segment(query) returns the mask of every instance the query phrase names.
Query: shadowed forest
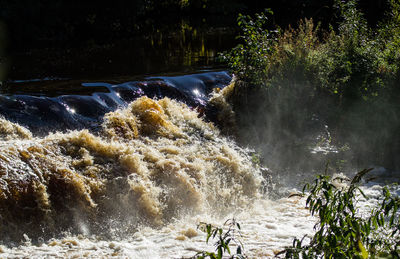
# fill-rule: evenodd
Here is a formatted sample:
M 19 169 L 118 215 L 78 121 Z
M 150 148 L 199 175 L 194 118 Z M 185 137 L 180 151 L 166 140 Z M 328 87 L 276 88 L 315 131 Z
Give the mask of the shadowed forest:
M 108 43 L 115 40 L 128 38 L 138 34 L 150 34 L 159 31 L 168 31 L 179 30 L 183 19 L 192 27 L 235 27 L 238 13 L 247 14 L 253 14 L 270 7 L 275 13 L 274 22 L 284 28 L 290 24 L 295 24 L 301 18 L 313 18 L 324 23 L 324 25 L 333 24 L 335 20 L 335 11 L 332 7 L 334 1 L 247 1 L 185 0 L 155 1 L 151 0 L 113 1 L 86 1 L 78 4 L 74 2 L 61 0 L 49 1 L 22 1 L 1 0 L 1 6 L 0 19 L 8 32 L 9 48 L 13 50 L 26 50 L 34 48 L 83 46 L 89 42 L 102 43 Z M 369 22 L 374 25 L 383 14 L 386 6 L 386 1 L 362 1 L 360 7 Z

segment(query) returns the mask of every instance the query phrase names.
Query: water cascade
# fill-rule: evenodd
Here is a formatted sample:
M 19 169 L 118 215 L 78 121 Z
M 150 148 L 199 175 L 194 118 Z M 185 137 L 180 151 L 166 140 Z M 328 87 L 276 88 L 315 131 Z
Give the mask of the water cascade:
M 305 198 L 298 195 L 299 190 L 287 183 L 311 177 L 312 173 L 289 172 L 286 180 L 269 172 L 257 163 L 257 154 L 239 145 L 230 137 L 237 131 L 234 114 L 227 100 L 236 91 L 227 72 L 204 72 L 190 75 L 150 77 L 143 80 L 116 82 L 81 82 L 62 80 L 11 82 L 12 88 L 3 90 L 0 99 L 0 257 L 12 258 L 35 257 L 80 258 L 84 257 L 171 258 L 187 258 L 203 250 L 214 251 L 212 242 L 205 244 L 205 233 L 195 227 L 202 221 L 221 226 L 227 218 L 236 218 L 242 227 L 242 240 L 245 245 L 245 254 L 252 258 L 272 258 L 286 246 L 291 246 L 294 237 L 312 236 L 315 220 L 305 208 Z M 375 204 L 381 193 L 383 186 L 370 183 L 363 190 L 371 199 L 360 199 L 359 211 L 363 212 Z M 385 170 L 374 170 L 375 179 L 385 179 Z
M 204 107 L 213 87 L 220 86 L 215 82 L 222 75 L 225 80 L 228 75 L 221 73 L 181 77 L 163 78 L 163 85 L 158 80 L 138 83 L 128 83 L 109 87 L 111 93 L 80 96 L 39 97 L 22 95 L 2 96 L 10 101 L 1 103 L 5 118 L 1 119 L 0 134 L 0 230 L 3 241 L 19 241 L 23 234 L 44 238 L 54 237 L 65 231 L 86 234 L 92 233 L 101 234 L 115 232 L 119 235 L 134 233 L 139 225 L 158 227 L 177 217 L 205 212 L 226 213 L 234 208 L 249 205 L 251 200 L 260 197 L 261 181 L 260 170 L 254 167 L 246 151 L 221 134 L 213 124 L 205 121 L 193 107 Z M 184 98 L 191 107 L 183 102 L 160 96 Z M 16 103 L 25 113 L 17 117 Z M 206 85 L 206 77 L 213 77 L 212 85 Z M 43 128 L 53 130 L 43 137 Z M 18 119 L 20 124 L 14 123 L 10 119 Z M 92 126 L 87 129 L 80 129 L 88 124 Z M 56 131 L 64 127 L 71 130 Z

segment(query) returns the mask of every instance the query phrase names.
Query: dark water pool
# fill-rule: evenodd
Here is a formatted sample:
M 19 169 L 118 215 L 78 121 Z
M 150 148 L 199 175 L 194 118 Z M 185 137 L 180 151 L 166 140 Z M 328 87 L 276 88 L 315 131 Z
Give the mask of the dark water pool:
M 182 29 L 171 32 L 158 32 L 129 39 L 116 41 L 108 44 L 98 45 L 89 42 L 80 48 L 58 49 L 47 48 L 11 54 L 5 62 L 0 62 L 0 82 L 0 116 L 27 127 L 36 134 L 43 135 L 50 131 L 87 128 L 96 130 L 104 114 L 123 106 L 137 98 L 144 95 L 153 98 L 169 97 L 181 101 L 194 108 L 205 106 L 207 99 L 213 88 L 225 86 L 232 79 L 223 66 L 217 59 L 218 53 L 229 49 L 236 44 L 232 28 L 216 28 L 200 29 L 181 23 Z
M 219 63 L 217 59 L 218 53 L 230 49 L 236 45 L 235 32 L 229 28 L 218 28 L 198 29 L 182 24 L 182 29 L 171 32 L 158 32 L 147 35 L 141 35 L 128 39 L 121 39 L 105 44 L 98 44 L 94 42 L 87 42 L 81 47 L 62 48 L 58 47 L 51 48 L 33 49 L 24 52 L 10 53 L 0 53 L 0 81 L 6 82 L 12 80 L 25 80 L 49 78 L 88 79 L 102 80 L 141 75 L 163 74 L 177 72 L 189 74 L 195 71 L 207 69 L 223 68 L 223 64 Z

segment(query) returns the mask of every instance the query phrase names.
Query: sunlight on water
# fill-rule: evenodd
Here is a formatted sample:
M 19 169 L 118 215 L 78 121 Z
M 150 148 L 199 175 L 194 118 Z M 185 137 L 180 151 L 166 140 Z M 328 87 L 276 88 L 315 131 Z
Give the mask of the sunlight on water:
M 0 128 L 0 204 L 3 208 L 0 230 L 5 246 L 0 247 L 8 257 L 21 257 L 25 256 L 92 257 L 126 256 L 132 258 L 170 258 L 189 257 L 202 250 L 213 250 L 212 244 L 205 244 L 205 234 L 196 228 L 201 221 L 221 225 L 228 218 L 234 217 L 241 222 L 247 255 L 258 257 L 271 257 L 286 245 L 290 245 L 293 237 L 311 233 L 314 221 L 304 207 L 304 199 L 285 198 L 275 201 L 267 200 L 264 191 L 266 182 L 261 176 L 261 169 L 253 164 L 249 152 L 222 135 L 214 125 L 203 120 L 198 112 L 182 103 L 166 98 L 155 100 L 145 97 L 141 97 L 124 108 L 105 114 L 100 132 L 94 134 L 87 130 L 77 130 L 64 133 L 53 133 L 41 138 L 32 136 L 30 131 L 19 125 L 3 119 Z M 217 111 L 215 121 L 226 131 L 235 132 L 235 116 L 227 100 L 234 90 L 234 83 L 222 89 L 216 88 L 209 102 Z M 22 241 L 24 245 L 16 248 L 12 245 Z M 72 111 L 71 105 L 66 109 Z
M 0 229 L 5 240 L 19 240 L 22 234 L 50 237 L 62 230 L 69 230 L 75 233 L 104 233 L 120 225 L 121 234 L 134 231 L 139 225 L 160 226 L 177 217 L 212 211 L 222 215 L 237 207 L 242 207 L 251 204 L 251 200 L 260 197 L 261 178 L 259 170 L 253 166 L 245 151 L 221 135 L 213 125 L 198 118 L 198 114 L 183 104 L 167 98 L 157 101 L 142 96 L 127 107 L 105 115 L 101 133 L 95 135 L 86 130 L 50 134 L 44 138 L 32 138 L 29 131 L 15 124 L 3 120 L 0 162 L 0 203 L 5 212 L 2 216 Z
M 291 181 L 277 176 L 273 183 L 266 175 L 266 171 L 254 162 L 253 151 L 241 147 L 221 133 L 219 128 L 230 134 L 236 134 L 235 113 L 227 100 L 235 91 L 233 82 L 222 89 L 216 88 L 208 101 L 207 111 L 218 126 L 204 120 L 202 110 L 168 98 L 159 99 L 140 96 L 132 102 L 104 115 L 96 132 L 86 129 L 52 133 L 39 137 L 23 126 L 0 117 L 0 236 L 0 258 L 42 257 L 79 258 L 119 257 L 126 258 L 188 258 L 203 250 L 214 251 L 213 242 L 205 243 L 206 234 L 197 228 L 200 221 L 222 226 L 226 219 L 235 218 L 241 225 L 245 254 L 252 258 L 270 258 L 292 244 L 293 238 L 313 234 L 313 227 L 316 221 L 305 207 L 305 198 L 298 195 L 287 198 L 290 193 L 298 193 L 297 185 L 287 184 L 299 180 L 295 172 L 290 172 Z M 359 208 L 360 213 L 367 211 L 377 202 L 383 186 L 371 182 L 379 179 L 385 182 L 397 181 L 399 177 L 382 169 L 373 171 L 362 188 L 371 199 L 360 199 Z M 123 89 L 137 91 L 135 87 L 128 88 L 128 83 L 115 86 L 114 92 L 108 95 L 97 93 L 86 99 L 105 105 L 108 97 L 115 98 L 115 103 L 122 102 L 118 98 L 119 93 L 129 95 Z M 77 107 L 76 113 L 81 113 L 79 101 L 68 96 L 62 96 L 64 108 L 71 113 Z M 170 78 L 166 78 L 166 84 L 173 88 L 178 84 Z M 182 83 L 186 81 L 196 84 L 197 79 L 182 77 Z M 322 147 L 324 152 L 335 152 L 327 145 Z M 157 81 L 150 81 L 153 85 L 159 86 Z M 190 90 L 195 99 L 197 92 Z
M 4 140 L 23 139 L 29 139 L 33 138 L 31 132 L 27 129 L 17 124 L 10 123 L 10 122 L 0 117 L 0 140 Z

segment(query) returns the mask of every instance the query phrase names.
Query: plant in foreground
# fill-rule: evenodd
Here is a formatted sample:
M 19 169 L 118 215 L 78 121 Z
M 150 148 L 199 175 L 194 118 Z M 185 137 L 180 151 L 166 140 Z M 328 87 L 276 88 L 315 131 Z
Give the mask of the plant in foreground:
M 246 258 L 244 254 L 244 249 L 242 242 L 238 238 L 238 234 L 240 237 L 240 224 L 234 219 L 228 219 L 224 224 L 225 227 L 227 227 L 227 231 L 225 233 L 223 228 L 212 226 L 211 224 L 203 223 L 199 224 L 198 228 L 206 232 L 207 233 L 206 242 L 208 244 L 209 238 L 213 239 L 217 238 L 217 240 L 214 244 L 216 248 L 216 253 L 203 251 L 196 254 L 194 258 L 201 259 L 205 258 L 216 259 L 222 259 L 226 253 L 229 254 L 229 258 Z M 231 253 L 231 249 L 232 245 L 236 247 L 236 253 L 234 254 Z
M 371 211 L 361 214 L 357 208 L 358 199 L 362 197 L 367 198 L 359 186 L 362 177 L 373 169 L 365 169 L 358 173 L 351 181 L 345 177 L 338 177 L 332 178 L 325 175 L 319 175 L 313 185 L 306 184 L 303 189 L 303 193 L 308 192 L 306 204 L 312 215 L 317 217 L 318 221 L 314 227 L 316 231 L 313 237 L 305 236 L 301 239 L 295 238 L 292 245 L 276 255 L 288 258 L 400 258 L 400 224 L 399 220 L 400 198 L 391 194 L 387 186 L 383 187 L 383 192 L 380 202 Z M 198 227 L 207 233 L 206 243 L 211 239 L 217 238 L 215 245 L 217 253 L 201 251 L 193 258 L 200 258 L 223 259 L 227 252 L 230 258 L 246 258 L 243 252 L 243 243 L 236 238 L 240 233 L 240 225 L 233 219 L 226 221 L 224 226 L 229 228 L 225 233 L 223 228 L 215 227 L 210 224 L 202 223 Z M 231 255 L 230 244 L 236 247 L 236 254 Z M 349 180 L 349 185 L 339 184 Z
M 399 217 L 400 199 L 397 197 L 393 197 L 386 186 L 383 190 L 383 195 L 380 204 L 367 215 L 361 215 L 356 207 L 357 203 L 357 199 L 361 196 L 367 198 L 359 187 L 359 183 L 362 177 L 373 169 L 367 169 L 360 172 L 353 178 L 348 187 L 336 187 L 333 181 L 344 181 L 347 179 L 339 178 L 332 179 L 328 176 L 319 175 L 313 186 L 305 185 L 303 191 L 310 191 L 306 203 L 312 215 L 318 216 L 318 221 L 314 228 L 316 232 L 314 236 L 310 238 L 305 236 L 301 239 L 294 238 L 293 246 L 288 248 L 279 254 L 285 254 L 285 258 L 399 258 L 400 252 L 400 239 L 399 234 L 400 230 Z M 309 243 L 305 244 L 305 239 L 309 239 Z

